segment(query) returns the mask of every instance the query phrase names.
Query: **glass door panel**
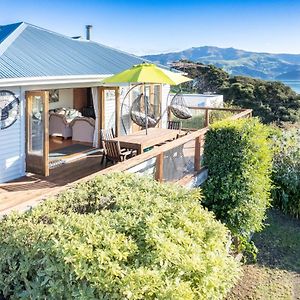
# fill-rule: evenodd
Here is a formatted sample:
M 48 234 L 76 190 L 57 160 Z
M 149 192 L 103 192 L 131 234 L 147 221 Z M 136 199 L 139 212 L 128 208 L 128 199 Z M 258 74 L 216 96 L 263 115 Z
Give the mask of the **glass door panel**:
M 47 176 L 49 175 L 49 147 L 48 124 L 48 115 L 49 97 L 48 92 L 40 91 L 42 92 L 26 92 L 26 115 L 27 119 L 26 126 L 26 169 L 27 171 Z
M 30 133 L 28 137 L 29 138 L 28 149 L 28 153 L 33 154 L 40 156 L 43 156 L 44 133 L 43 118 L 43 100 L 41 96 L 32 96 L 32 103 L 31 112 L 29 112 L 29 131 Z
M 105 111 L 105 128 L 110 129 L 108 128 L 113 128 L 114 132 L 116 132 L 116 91 L 111 89 L 109 90 L 105 89 L 107 90 L 104 90 Z

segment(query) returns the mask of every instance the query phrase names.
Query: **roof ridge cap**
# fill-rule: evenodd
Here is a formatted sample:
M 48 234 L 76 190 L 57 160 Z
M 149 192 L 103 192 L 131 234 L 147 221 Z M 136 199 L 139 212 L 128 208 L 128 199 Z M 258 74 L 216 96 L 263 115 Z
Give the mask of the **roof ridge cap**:
M 59 33 L 55 31 L 42 27 L 35 25 L 30 23 L 24 22 L 27 26 L 32 27 L 38 30 L 44 31 L 58 36 L 69 39 L 76 41 L 76 40 L 71 37 L 61 33 Z
M 23 23 L 29 26 L 37 29 L 40 30 L 54 34 L 58 36 L 72 40 L 76 42 L 88 43 L 92 43 L 105 48 L 116 51 L 120 53 L 129 55 L 139 59 L 141 59 L 141 57 L 132 53 L 119 49 L 101 43 L 97 41 L 92 40 L 80 39 L 75 39 L 71 37 L 64 34 L 59 33 L 55 31 L 38 26 L 30 23 L 24 22 Z M 147 62 L 152 63 L 154 63 L 149 60 L 148 59 L 143 59 Z
M 59 33 L 55 31 L 44 28 L 27 22 L 20 22 L 21 25 L 15 30 L 15 31 L 24 24 L 25 27 L 19 34 L 27 27 L 31 27 L 36 29 L 39 30 L 53 34 L 57 36 L 71 40 L 78 43 L 86 43 L 95 44 L 98 46 L 115 51 L 120 53 L 125 54 L 138 59 L 141 59 L 141 57 L 135 54 L 110 46 L 101 43 L 97 41 L 91 40 L 81 39 L 83 40 L 76 40 L 64 34 Z M 1 51 L 1 48 L 2 44 L 0 44 L 0 56 L 5 52 L 8 47 Z M 154 63 L 153 62 L 147 59 L 143 58 L 144 62 L 150 63 Z M 166 66 L 159 64 L 159 66 L 166 68 Z

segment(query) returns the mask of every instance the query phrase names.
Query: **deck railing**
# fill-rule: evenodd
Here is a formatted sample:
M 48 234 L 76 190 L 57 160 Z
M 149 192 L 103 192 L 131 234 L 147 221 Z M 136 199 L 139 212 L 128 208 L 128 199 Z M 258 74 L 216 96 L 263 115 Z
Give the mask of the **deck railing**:
M 93 179 L 95 176 L 115 172 L 123 171 L 137 173 L 141 173 L 150 176 L 159 181 L 173 181 L 183 185 L 196 186 L 204 180 L 206 175 L 206 168 L 202 165 L 201 158 L 203 150 L 205 134 L 209 129 L 208 125 L 213 121 L 212 114 L 217 111 L 231 112 L 235 114 L 228 117 L 231 119 L 237 119 L 252 116 L 252 110 L 237 110 L 218 108 L 197 108 L 190 108 L 194 111 L 204 113 L 204 118 L 202 124 L 196 124 L 199 129 L 195 128 L 194 130 L 189 129 L 190 133 L 184 136 L 160 146 L 142 154 L 87 176 L 63 185 L 56 185 L 51 182 L 34 183 L 34 187 L 37 184 L 46 184 L 47 187 L 42 194 L 39 194 L 29 200 L 22 202 L 16 202 L 17 204 L 13 206 L 10 204 L 0 212 L 0 218 L 14 210 L 25 211 L 36 205 L 43 200 L 56 195 L 74 186 L 75 184 Z M 21 183 L 22 190 L 25 184 Z
M 183 128 L 183 132 L 189 129 L 189 133 L 175 140 L 166 143 L 149 151 L 121 163 L 116 164 L 97 173 L 98 174 L 105 174 L 113 172 L 125 171 L 145 174 L 161 182 L 164 181 L 175 181 L 183 183 L 190 178 L 198 174 L 203 168 L 201 161 L 203 150 L 205 134 L 209 129 L 210 119 L 211 113 L 220 112 L 232 113 L 233 114 L 226 118 L 233 120 L 252 116 L 252 109 L 234 109 L 224 108 L 202 107 L 190 107 L 190 109 L 199 112 L 203 112 L 204 118 L 204 126 L 202 129 L 200 124 L 198 128 Z M 168 119 L 171 119 L 170 114 Z

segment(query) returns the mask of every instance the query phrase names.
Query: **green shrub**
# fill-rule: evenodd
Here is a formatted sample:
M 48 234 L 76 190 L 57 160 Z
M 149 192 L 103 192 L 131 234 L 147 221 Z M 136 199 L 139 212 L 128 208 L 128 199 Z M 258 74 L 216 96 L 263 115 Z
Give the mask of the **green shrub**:
M 209 176 L 203 187 L 205 199 L 203 203 L 208 209 L 213 211 L 218 219 L 225 223 L 239 242 L 241 247 L 252 246 L 247 242 L 251 234 L 262 229 L 266 209 L 270 203 L 270 196 L 271 182 L 270 177 L 272 156 L 271 145 L 269 138 L 269 129 L 263 125 L 256 119 L 241 119 L 234 121 L 221 121 L 212 125 L 210 130 L 206 133 L 206 139 L 204 149 L 204 165 L 208 168 Z
M 272 191 L 273 204 L 285 213 L 289 214 L 297 218 L 300 218 L 300 129 L 297 130 L 291 130 L 283 132 L 282 136 L 278 137 L 276 141 L 278 148 L 274 158 L 272 178 L 273 176 L 274 187 Z
M 235 114 L 229 111 L 210 111 L 209 116 L 210 125 L 211 124 L 213 124 L 219 121 L 229 118 Z M 230 108 L 230 106 L 229 106 L 226 108 Z
M 25 214 L 11 215 L 0 223 L 0 291 L 14 299 L 205 299 L 221 299 L 235 282 L 239 272 L 239 265 L 228 253 L 228 243 L 229 233 L 225 226 L 214 219 L 213 215 L 199 204 L 200 190 L 191 191 L 172 185 L 160 184 L 148 179 L 126 174 L 111 174 L 83 183 L 54 199 L 45 201 L 42 205 Z

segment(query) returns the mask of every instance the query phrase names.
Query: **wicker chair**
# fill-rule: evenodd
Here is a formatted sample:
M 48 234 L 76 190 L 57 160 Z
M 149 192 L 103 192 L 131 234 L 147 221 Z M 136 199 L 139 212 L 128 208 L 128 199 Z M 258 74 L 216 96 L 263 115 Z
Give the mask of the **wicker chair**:
M 81 117 L 77 117 L 73 119 L 73 121 L 69 124 L 72 128 L 72 140 L 78 141 L 81 142 L 86 142 L 93 143 L 94 134 L 95 126 L 95 120 L 91 118 Z
M 51 113 L 49 117 L 49 135 L 52 136 L 59 136 L 64 138 L 65 139 L 72 137 L 72 129 L 69 122 L 67 120 L 65 115 L 56 113 Z

